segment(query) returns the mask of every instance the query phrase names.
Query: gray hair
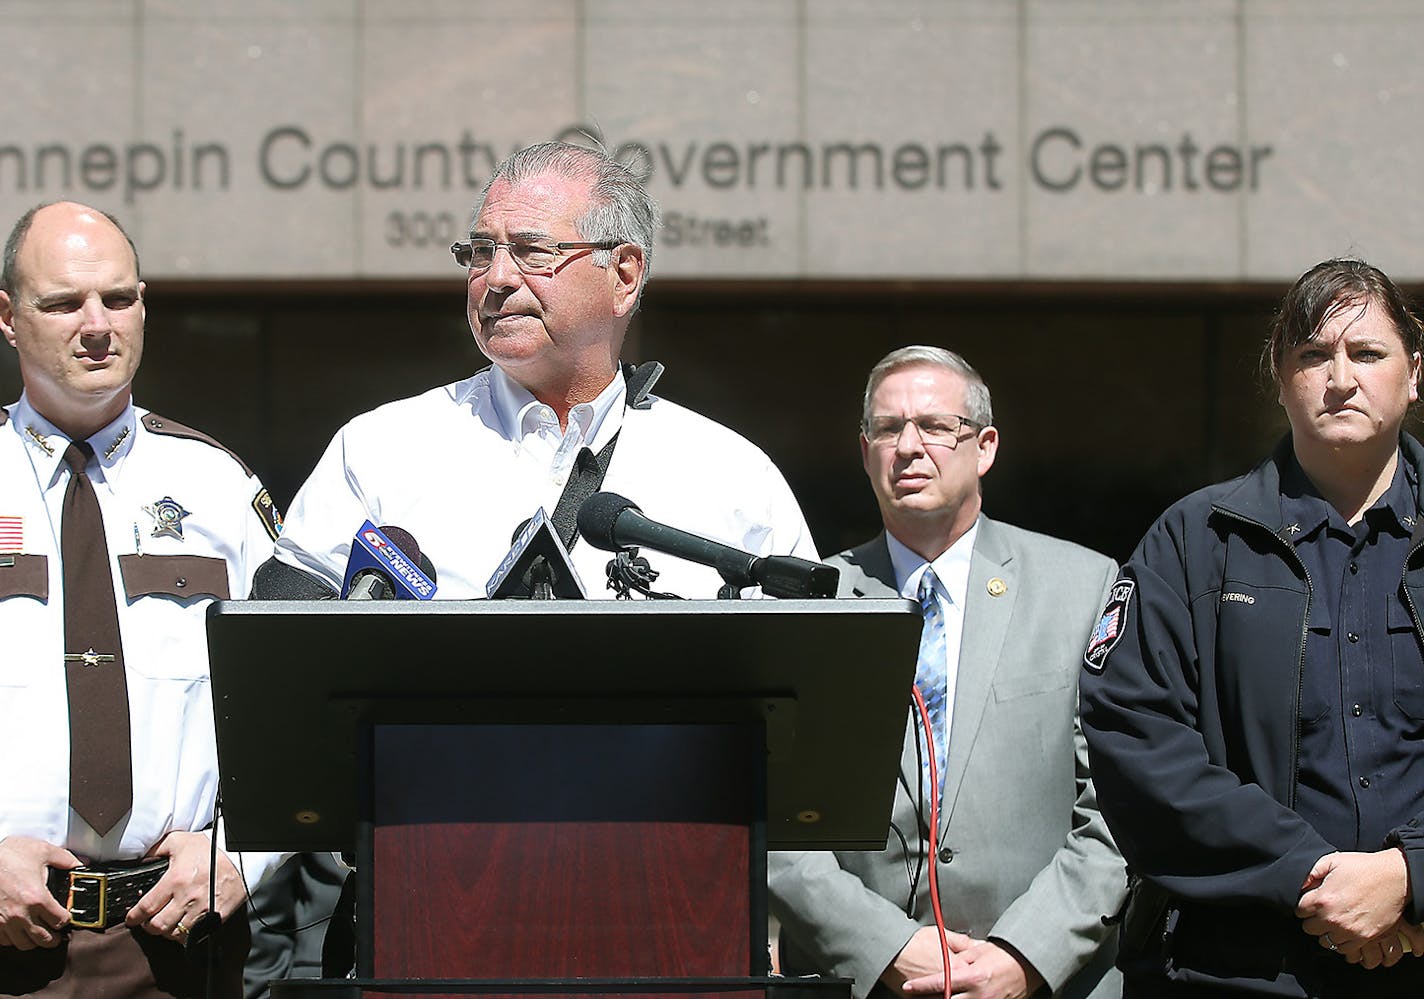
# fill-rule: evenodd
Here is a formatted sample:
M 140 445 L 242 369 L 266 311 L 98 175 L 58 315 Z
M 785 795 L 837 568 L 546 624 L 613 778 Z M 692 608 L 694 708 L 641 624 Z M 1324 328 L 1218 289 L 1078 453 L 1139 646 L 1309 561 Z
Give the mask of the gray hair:
M 644 264 L 642 282 L 638 290 L 639 301 L 650 273 L 654 242 L 660 227 L 660 209 L 634 173 L 607 153 L 601 146 L 591 148 L 566 142 L 550 141 L 531 146 L 508 157 L 497 167 L 483 191 L 471 217 L 471 229 L 483 210 L 490 189 L 499 179 L 513 185 L 542 174 L 551 174 L 570 179 L 589 179 L 591 202 L 587 211 L 575 223 L 580 236 L 587 241 L 628 243 L 641 248 Z M 595 266 L 607 267 L 612 259 L 612 250 L 599 250 L 592 254 Z
M 981 426 L 988 426 L 993 424 L 992 406 L 989 389 L 981 376 L 961 355 L 943 348 L 923 345 L 911 345 L 893 351 L 880 360 L 870 371 L 863 399 L 862 416 L 862 429 L 869 427 L 871 400 L 880 383 L 892 372 L 910 367 L 925 366 L 942 368 L 961 376 L 966 382 L 964 417 Z
M 13 297 L 16 292 L 20 277 L 17 261 L 19 252 L 37 214 L 44 209 L 60 203 L 58 200 L 37 204 L 24 213 L 12 228 L 4 246 L 3 261 L 0 265 L 0 290 Z M 117 218 L 112 214 L 91 208 L 110 221 L 129 244 L 134 257 L 136 276 L 140 273 L 138 252 L 131 238 Z

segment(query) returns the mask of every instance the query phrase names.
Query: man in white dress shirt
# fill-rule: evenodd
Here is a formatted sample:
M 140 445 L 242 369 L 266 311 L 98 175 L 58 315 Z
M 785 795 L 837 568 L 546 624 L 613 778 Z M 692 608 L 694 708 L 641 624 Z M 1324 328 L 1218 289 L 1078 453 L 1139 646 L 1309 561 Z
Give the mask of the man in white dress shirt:
M 217 771 L 204 615 L 210 601 L 247 593 L 255 568 L 271 555 L 278 520 L 263 486 L 235 456 L 199 433 L 134 406 L 130 389 L 144 347 L 144 291 L 133 246 L 113 218 L 80 204 L 57 203 L 37 208 L 20 219 L 6 245 L 0 284 L 0 329 L 17 354 L 25 392 L 0 420 L 0 739 L 0 994 L 127 997 L 203 995 L 204 966 L 184 947 L 195 927 L 209 928 L 210 887 L 224 920 L 242 907 L 247 891 L 276 858 L 216 852 L 215 887 L 209 881 Z M 219 995 L 240 995 L 246 920 L 230 919 L 216 932 L 223 942 Z M 107 877 L 102 905 L 95 876 L 66 874 L 81 864 Z M 108 629 L 103 638 L 87 637 L 96 623 Z
M 475 214 L 469 240 L 451 248 L 467 270 L 467 316 L 478 346 L 494 365 L 465 379 L 360 415 L 340 430 L 291 505 L 278 551 L 283 563 L 313 572 L 340 587 L 354 534 L 365 520 L 400 527 L 413 535 L 438 572 L 438 598 L 484 597 L 486 583 L 508 550 L 516 528 L 540 508 L 552 515 L 569 478 L 595 461 L 607 469 L 601 487 L 634 500 L 648 517 L 760 555 L 787 554 L 816 558 L 805 520 L 783 477 L 762 451 L 725 427 L 649 393 L 619 360 L 623 340 L 647 279 L 658 222 L 658 208 L 629 170 L 598 150 L 547 142 L 515 154 L 498 167 Z M 722 581 L 714 570 L 656 553 L 644 552 L 658 576 L 654 588 L 686 597 L 714 597 Z M 590 597 L 611 596 L 603 586 L 609 554 L 575 540 L 571 559 Z

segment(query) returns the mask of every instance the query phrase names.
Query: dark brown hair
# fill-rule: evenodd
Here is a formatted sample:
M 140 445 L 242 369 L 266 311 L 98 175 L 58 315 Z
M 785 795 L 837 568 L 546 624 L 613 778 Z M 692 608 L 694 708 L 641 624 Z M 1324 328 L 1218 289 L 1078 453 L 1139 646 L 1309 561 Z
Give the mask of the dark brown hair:
M 1424 353 L 1424 329 L 1409 300 L 1386 274 L 1360 259 L 1336 258 L 1317 264 L 1299 278 L 1286 294 L 1273 320 L 1261 359 L 1262 371 L 1271 386 L 1279 383 L 1281 363 L 1288 351 L 1318 336 L 1321 329 L 1340 309 L 1374 304 L 1385 313 L 1401 337 L 1407 354 Z

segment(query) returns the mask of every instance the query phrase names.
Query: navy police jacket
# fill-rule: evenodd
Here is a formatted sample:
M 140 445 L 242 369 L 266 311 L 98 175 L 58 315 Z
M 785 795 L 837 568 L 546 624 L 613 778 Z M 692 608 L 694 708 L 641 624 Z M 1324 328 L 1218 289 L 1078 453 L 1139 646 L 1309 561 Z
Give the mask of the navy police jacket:
M 1206 984 L 1229 984 L 1262 994 L 1303 995 L 1316 993 L 1323 959 L 1332 977 L 1359 975 L 1359 985 L 1373 995 L 1424 988 L 1424 959 L 1406 958 L 1394 968 L 1369 971 L 1324 952 L 1293 915 L 1303 882 L 1318 858 L 1336 849 L 1296 813 L 1299 718 L 1310 586 L 1281 516 L 1280 472 L 1291 451 L 1288 436 L 1271 456 L 1243 477 L 1199 490 L 1175 504 L 1152 526 L 1123 570 L 1088 648 L 1081 680 L 1082 714 L 1100 806 L 1131 870 L 1141 879 L 1125 917 L 1120 964 L 1126 971 Z M 1424 746 L 1422 742 L 1416 814 L 1400 816 L 1388 842 L 1405 850 L 1410 882 L 1406 919 L 1424 919 Z M 1416 636 L 1424 635 L 1424 509 L 1415 526 L 1403 578 Z M 1424 677 L 1396 677 L 1396 697 L 1412 698 L 1424 720 Z M 1424 476 L 1424 448 L 1407 434 L 1401 440 L 1403 458 Z

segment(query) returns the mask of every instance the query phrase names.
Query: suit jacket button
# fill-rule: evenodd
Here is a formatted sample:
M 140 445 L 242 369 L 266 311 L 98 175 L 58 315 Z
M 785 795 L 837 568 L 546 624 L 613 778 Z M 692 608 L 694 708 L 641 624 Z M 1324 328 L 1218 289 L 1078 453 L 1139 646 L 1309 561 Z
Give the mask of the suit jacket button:
M 940 849 L 938 856 L 940 862 L 946 864 L 951 863 L 954 858 L 954 852 L 950 847 L 945 847 Z

